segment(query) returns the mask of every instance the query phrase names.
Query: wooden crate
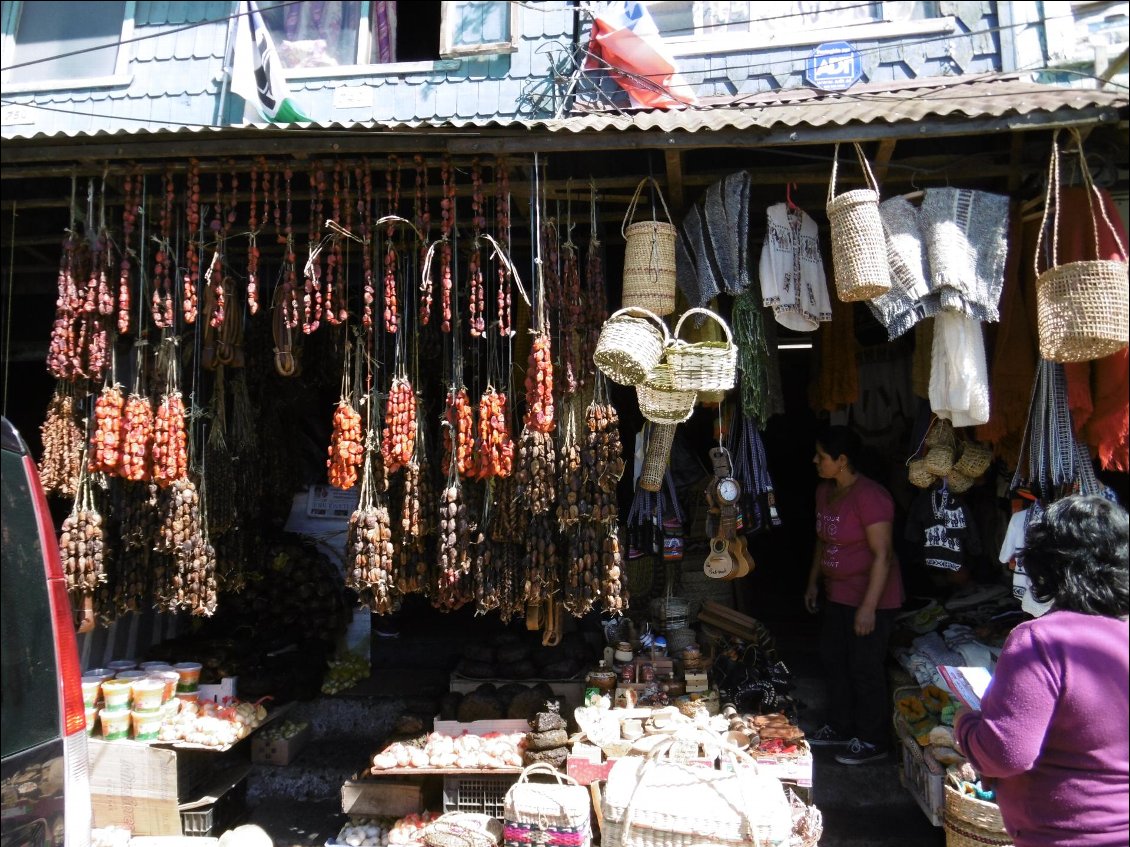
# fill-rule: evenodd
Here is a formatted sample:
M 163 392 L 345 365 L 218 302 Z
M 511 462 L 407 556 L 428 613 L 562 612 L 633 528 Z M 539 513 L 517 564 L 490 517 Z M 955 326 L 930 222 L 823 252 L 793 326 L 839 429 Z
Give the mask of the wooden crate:
M 398 818 L 424 811 L 424 791 L 423 778 L 412 778 L 392 780 L 387 778 L 372 778 L 365 772 L 360 772 L 342 785 L 342 812 L 348 815 Z

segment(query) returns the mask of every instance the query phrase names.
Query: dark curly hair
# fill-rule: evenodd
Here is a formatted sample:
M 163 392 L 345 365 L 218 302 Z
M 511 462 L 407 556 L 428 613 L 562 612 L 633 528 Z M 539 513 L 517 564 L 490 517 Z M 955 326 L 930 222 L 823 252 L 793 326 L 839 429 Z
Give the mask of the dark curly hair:
M 1032 583 L 1033 598 L 1040 602 L 1051 602 L 1056 610 L 1066 610 L 1093 615 L 1120 617 L 1130 614 L 1130 566 L 1128 562 L 1128 538 L 1130 527 L 1126 510 L 1116 504 L 1097 496 L 1070 496 L 1053 503 L 1043 515 L 1028 524 L 1022 556 L 1023 566 Z

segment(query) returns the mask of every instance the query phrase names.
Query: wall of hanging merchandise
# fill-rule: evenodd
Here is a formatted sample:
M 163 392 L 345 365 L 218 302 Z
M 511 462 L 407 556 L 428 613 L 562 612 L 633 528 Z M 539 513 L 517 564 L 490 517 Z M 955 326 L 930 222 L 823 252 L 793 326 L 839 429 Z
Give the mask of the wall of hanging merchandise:
M 390 612 L 407 593 L 425 593 L 439 610 L 471 605 L 509 620 L 559 594 L 566 609 L 579 617 L 594 607 L 617 614 L 628 607 L 617 527 L 617 487 L 624 468 L 616 411 L 591 363 L 607 300 L 595 189 L 583 202 L 548 205 L 537 190 L 528 215 L 536 234 L 527 282 L 510 252 L 513 206 L 506 160 L 402 161 L 392 156 L 379 162 L 207 163 L 193 158 L 182 171 L 125 172 L 118 193 L 101 180 L 73 180 L 73 209 L 85 186 L 87 215 L 73 215 L 59 264 L 59 297 L 47 368 L 58 384 L 44 423 L 43 481 L 52 494 L 76 497 L 75 529 L 120 523 L 128 549 L 112 557 L 76 555 L 68 573 L 75 601 L 92 603 L 102 621 L 151 604 L 208 615 L 215 609 L 217 586 L 239 586 L 243 570 L 230 547 L 218 559 L 208 534 L 229 536 L 263 518 L 252 510 L 278 452 L 248 383 L 303 378 L 309 369 L 339 373 L 338 402 L 329 412 L 324 482 L 361 493 L 346 540 L 345 580 L 375 612 Z M 125 571 L 140 551 L 156 579 L 139 580 Z M 531 173 L 535 189 L 544 178 L 539 165 Z M 87 232 L 77 219 L 98 222 Z

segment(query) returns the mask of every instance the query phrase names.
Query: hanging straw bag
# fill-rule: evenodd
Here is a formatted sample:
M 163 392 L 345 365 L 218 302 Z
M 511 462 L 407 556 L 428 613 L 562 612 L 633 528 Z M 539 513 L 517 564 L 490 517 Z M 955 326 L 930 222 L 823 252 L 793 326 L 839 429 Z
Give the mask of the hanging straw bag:
M 992 449 L 980 442 L 970 441 L 965 443 L 953 470 L 975 480 L 987 471 L 992 461 Z
M 944 787 L 945 795 L 945 804 L 943 819 L 947 847 L 1011 847 L 1012 841 L 1004 827 L 999 808 L 995 803 L 986 802 L 957 790 L 947 783 Z
M 590 821 L 591 815 L 590 793 L 574 779 L 561 773 L 548 763 L 535 763 L 525 768 L 505 795 L 503 835 L 506 847 L 529 847 L 536 844 L 545 847 L 589 847 L 592 837 Z M 556 781 L 549 783 L 530 782 L 529 777 L 536 774 L 551 776 Z
M 624 756 L 614 765 L 608 777 L 603 802 L 602 843 L 622 847 L 784 847 L 791 839 L 793 814 L 779 779 L 760 772 L 754 759 L 730 744 L 720 743 L 716 734 L 693 730 L 661 741 L 644 757 Z M 680 746 L 697 748 L 700 743 L 712 750 L 719 749 L 730 766 L 728 770 L 715 770 L 677 761 L 673 756 Z
M 646 381 L 636 386 L 637 398 L 641 412 L 646 419 L 658 424 L 675 424 L 687 421 L 693 413 L 698 395 L 695 390 L 681 390 L 677 388 L 672 367 L 668 362 L 660 362 L 652 372 Z
M 870 300 L 887 293 L 891 289 L 890 271 L 885 233 L 879 211 L 879 187 L 858 142 L 854 146 L 869 187 L 844 192 L 836 197 L 835 190 L 837 177 L 839 144 L 836 143 L 831 179 L 829 185 L 826 209 L 830 225 L 835 283 L 839 299 L 844 302 Z
M 644 382 L 659 363 L 671 339 L 666 325 L 661 318 L 649 310 L 638 307 L 625 307 L 612 314 L 603 325 L 598 339 L 593 358 L 596 365 L 608 378 L 622 385 L 637 385 Z
M 1115 226 L 1111 223 L 1101 196 L 1093 183 L 1078 130 L 1071 129 L 1078 148 L 1082 174 L 1087 191 L 1094 232 L 1095 259 L 1058 264 L 1060 157 L 1057 129 L 1053 140 L 1043 221 L 1038 236 L 1036 251 L 1038 336 L 1041 358 L 1062 363 L 1087 361 L 1108 356 L 1125 348 L 1130 340 L 1130 300 L 1127 262 L 1101 259 L 1095 203 L 1097 202 L 1104 221 L 1113 234 L 1122 254 L 1126 256 L 1126 249 Z M 1052 228 L 1051 268 L 1039 273 L 1039 258 L 1049 207 L 1054 200 L 1055 209 Z
M 653 493 L 661 490 L 669 462 L 677 425 L 664 423 L 649 425 L 644 459 L 641 470 L 639 484 L 642 489 Z
M 662 317 L 675 312 L 676 294 L 676 231 L 658 184 L 654 178 L 648 176 L 638 184 L 622 224 L 622 233 L 625 239 L 622 302 L 623 307 L 635 306 L 647 309 Z M 653 184 L 668 221 L 651 220 L 632 222 L 642 190 L 648 182 Z
M 919 488 L 926 489 L 930 488 L 937 480 L 938 476 L 929 470 L 924 459 L 912 459 L 908 464 L 908 478 L 911 484 Z
M 666 351 L 666 361 L 671 366 L 676 389 L 686 391 L 726 391 L 733 387 L 736 380 L 737 348 L 729 328 L 721 317 L 708 309 L 699 307 L 687 310 L 680 318 L 676 326 L 672 343 Z M 720 325 L 725 335 L 725 341 L 709 341 L 689 342 L 681 340 L 680 333 L 686 319 L 693 314 L 703 314 Z

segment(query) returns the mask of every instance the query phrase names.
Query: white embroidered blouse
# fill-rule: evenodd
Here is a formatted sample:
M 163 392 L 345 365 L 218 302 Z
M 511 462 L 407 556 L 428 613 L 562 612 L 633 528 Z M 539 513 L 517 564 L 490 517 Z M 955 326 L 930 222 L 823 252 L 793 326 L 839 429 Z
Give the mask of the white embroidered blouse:
M 759 273 L 764 306 L 773 308 L 776 320 L 783 326 L 799 331 L 817 330 L 819 322 L 831 321 L 832 316 L 824 268 L 820 254 L 817 225 L 813 219 L 800 209 L 790 211 L 786 203 L 780 203 L 767 208 L 768 225 L 759 263 Z

